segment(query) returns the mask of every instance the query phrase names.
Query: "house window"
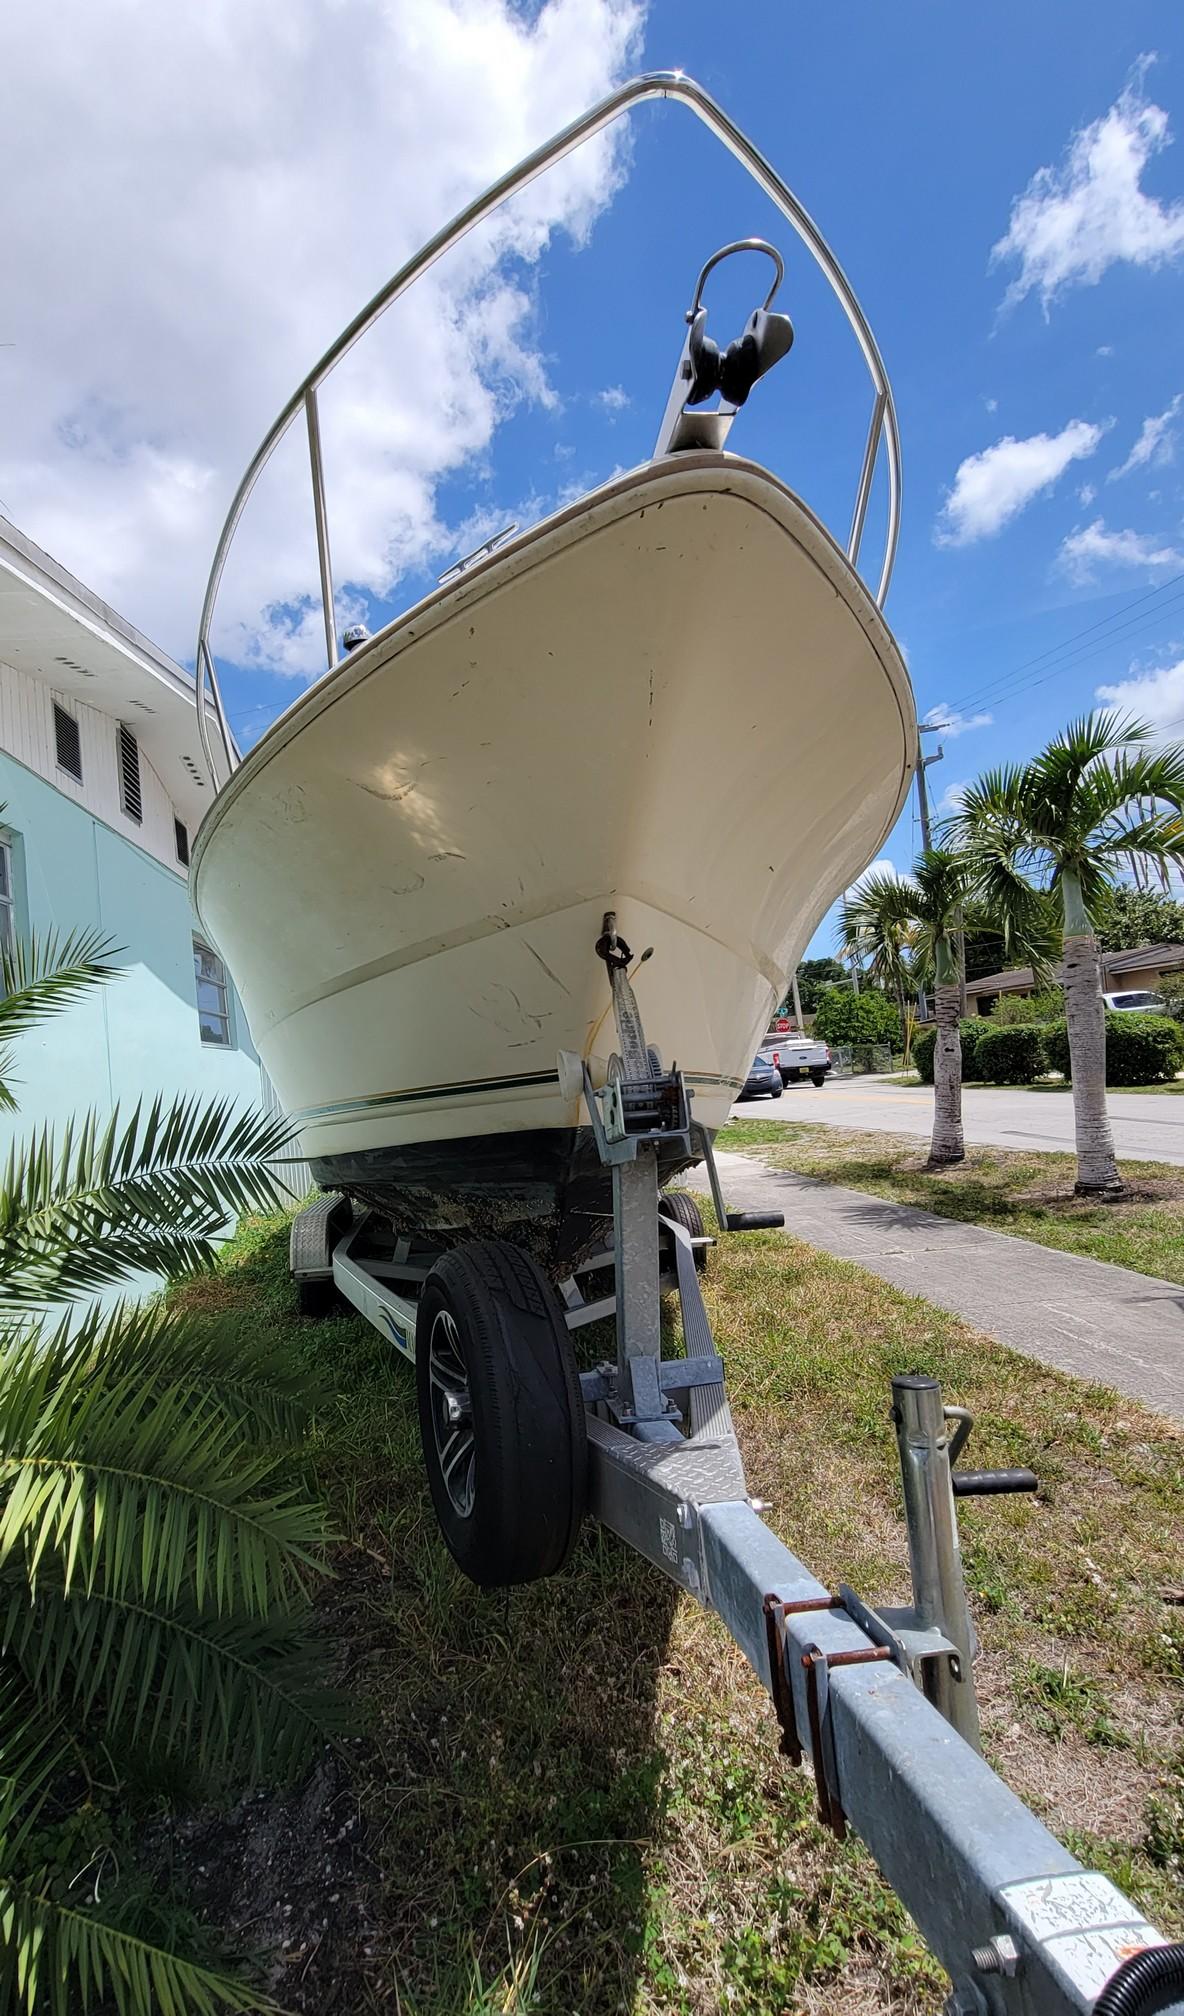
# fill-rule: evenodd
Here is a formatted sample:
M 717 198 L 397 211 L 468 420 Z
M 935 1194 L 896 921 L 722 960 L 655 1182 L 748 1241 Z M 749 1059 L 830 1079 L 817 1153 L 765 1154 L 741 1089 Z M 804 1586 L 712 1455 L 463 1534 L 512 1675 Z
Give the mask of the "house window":
M 57 766 L 79 783 L 83 781 L 80 735 L 79 725 L 75 717 L 55 701 L 53 709 Z
M 202 1042 L 221 1047 L 231 1047 L 230 1003 L 226 969 L 220 957 L 207 945 L 195 936 L 193 941 L 197 1005 Z
M 0 838 L 0 953 L 10 957 L 16 948 L 12 849 L 9 840 Z
M 189 838 L 186 825 L 179 819 L 175 818 L 174 822 L 176 855 L 180 865 L 189 866 Z
M 138 742 L 134 733 L 124 724 L 118 725 L 117 746 L 121 807 L 126 817 L 138 824 L 142 823 L 142 798 Z

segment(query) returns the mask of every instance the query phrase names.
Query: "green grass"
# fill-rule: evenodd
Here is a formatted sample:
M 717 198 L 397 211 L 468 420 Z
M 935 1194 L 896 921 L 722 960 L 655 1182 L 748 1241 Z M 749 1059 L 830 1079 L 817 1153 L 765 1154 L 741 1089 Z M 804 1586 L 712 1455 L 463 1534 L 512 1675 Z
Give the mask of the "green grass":
M 755 1153 L 768 1165 L 855 1188 L 1066 1251 L 1109 1262 L 1171 1281 L 1184 1283 L 1184 1168 L 1161 1163 L 1123 1161 L 1120 1170 L 1134 1191 L 1131 1200 L 1101 1204 L 1072 1197 L 1076 1158 L 1066 1153 L 1010 1151 L 986 1146 L 970 1147 L 963 1163 L 931 1174 L 923 1168 L 928 1145 L 916 1137 L 837 1128 L 820 1123 L 772 1123 L 734 1119 L 718 1138 L 718 1146 Z
M 990 1081 L 964 1080 L 964 1089 L 998 1089 L 1064 1093 L 1072 1091 L 1071 1082 L 1063 1078 L 1045 1078 L 1023 1087 L 998 1087 Z M 1106 1089 L 1111 1093 L 1168 1094 L 1184 1094 L 1184 1078 L 1178 1078 L 1170 1082 L 1130 1086 L 1111 1086 Z M 918 1073 L 911 1070 L 880 1081 L 903 1087 L 918 1087 L 922 1082 Z
M 943 1978 L 859 1844 L 838 1845 L 815 1822 L 812 1780 L 780 1758 L 771 1707 L 721 1626 L 603 1531 L 589 1525 L 564 1575 L 525 1591 L 483 1597 L 454 1572 L 433 1525 L 420 1464 L 411 1370 L 361 1321 L 345 1314 L 316 1325 L 294 1317 L 282 1220 L 247 1224 L 215 1275 L 183 1291 L 191 1303 L 234 1307 L 308 1357 L 330 1392 L 310 1454 L 344 1540 L 327 1613 L 343 1678 L 365 1702 L 371 1736 L 355 1767 L 366 1834 L 366 1936 L 348 1975 L 349 2008 L 414 2016 L 618 2016 L 790 2016 L 937 2016 Z M 986 1500 L 962 1508 L 963 1550 L 984 1652 L 979 1669 L 988 1753 L 1058 1831 L 1073 1830 L 1080 1854 L 1114 1871 L 1170 1933 L 1184 1930 L 1179 1874 L 1184 1613 L 1160 1600 L 1184 1553 L 1183 1437 L 1136 1406 L 1011 1354 L 939 1311 L 782 1234 L 727 1241 L 711 1255 L 704 1288 L 728 1378 L 752 1491 L 770 1502 L 769 1523 L 820 1575 L 889 1602 L 907 1596 L 907 1555 L 888 1402 L 891 1373 L 922 1366 L 978 1415 L 971 1455 L 981 1466 L 1031 1463 L 1043 1480 L 1040 1498 Z

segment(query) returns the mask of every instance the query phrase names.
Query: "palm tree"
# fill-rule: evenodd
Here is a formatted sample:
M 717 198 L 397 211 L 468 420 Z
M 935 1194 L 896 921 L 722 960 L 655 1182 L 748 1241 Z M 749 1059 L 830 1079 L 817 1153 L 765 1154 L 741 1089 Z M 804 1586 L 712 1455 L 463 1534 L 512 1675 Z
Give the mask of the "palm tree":
M 1184 744 L 1153 748 L 1150 725 L 1105 709 L 1073 722 L 1029 763 L 990 771 L 964 792 L 960 812 L 947 824 L 945 836 L 967 852 L 973 889 L 1003 929 L 1005 954 L 1012 956 L 1038 902 L 1052 900 L 1063 929 L 1063 973 L 1076 1127 L 1078 1195 L 1119 1195 L 1122 1191 L 1105 1097 L 1105 1019 L 1096 929 L 1122 869 L 1166 878 L 1169 867 L 1184 860 Z
M 301 1485 L 294 1447 L 311 1398 L 305 1376 L 231 1319 L 184 1316 L 162 1301 L 108 1306 L 96 1293 L 142 1269 L 169 1278 L 215 1264 L 218 1239 L 240 1211 L 274 1206 L 285 1190 L 274 1163 L 288 1136 L 276 1118 L 185 1098 L 153 1101 L 101 1125 L 92 1114 L 56 1137 L 47 1127 L 11 1152 L 0 1180 L 0 2007 L 27 2015 L 110 2006 L 122 2016 L 273 2008 L 269 1998 L 142 1935 L 116 1893 L 116 1915 L 78 1880 L 76 1830 L 102 1825 L 101 1787 L 118 1798 L 132 1762 L 142 1782 L 165 1756 L 215 1785 L 291 1769 L 323 1742 L 333 1706 L 316 1688 L 307 1633 L 311 1583 L 322 1570 L 324 1514 Z M 0 1105 L 12 1110 L 10 1040 L 117 975 L 109 947 L 92 934 L 32 943 L 4 956 L 0 1010 Z
M 903 1029 L 906 1024 L 909 998 L 917 981 L 916 928 L 911 919 L 902 917 L 892 895 L 895 878 L 885 874 L 861 879 L 847 895 L 841 912 L 837 934 L 837 949 L 876 985 L 895 998 Z
M 959 972 L 956 936 L 968 887 L 966 865 L 958 855 L 940 848 L 928 850 L 918 858 L 911 877 L 898 878 L 884 873 L 863 878 L 847 896 L 843 909 L 839 932 L 845 943 L 870 950 L 885 974 L 904 975 L 906 946 L 917 966 L 931 968 L 935 982 L 937 1033 L 934 1060 L 935 1103 L 929 1166 L 947 1166 L 965 1158 L 961 1111 L 961 1046 L 959 1024 Z

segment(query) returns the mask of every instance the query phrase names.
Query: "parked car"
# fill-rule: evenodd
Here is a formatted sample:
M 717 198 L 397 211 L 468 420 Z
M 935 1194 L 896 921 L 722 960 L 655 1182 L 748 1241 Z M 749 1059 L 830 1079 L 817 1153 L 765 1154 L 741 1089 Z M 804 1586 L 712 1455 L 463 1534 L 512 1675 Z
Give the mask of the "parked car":
M 738 1096 L 743 1099 L 767 1095 L 773 1098 L 781 1098 L 783 1087 L 779 1069 L 759 1053 Z
M 1164 1000 L 1152 991 L 1141 989 L 1104 993 L 1103 999 L 1107 1009 L 1123 1012 L 1137 1012 L 1166 1013 Z
M 760 1056 L 777 1068 L 783 1086 L 808 1076 L 816 1087 L 822 1087 L 833 1066 L 829 1047 L 821 1041 L 787 1032 L 772 1032 L 761 1046 Z

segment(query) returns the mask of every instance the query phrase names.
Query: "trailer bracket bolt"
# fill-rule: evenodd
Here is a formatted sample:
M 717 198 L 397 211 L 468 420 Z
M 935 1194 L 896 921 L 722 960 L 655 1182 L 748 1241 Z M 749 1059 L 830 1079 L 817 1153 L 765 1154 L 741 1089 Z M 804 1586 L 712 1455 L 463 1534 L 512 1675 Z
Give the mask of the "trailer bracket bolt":
M 1000 1974 L 1012 1977 L 1018 1973 L 1021 1963 L 1021 1955 L 1013 1938 L 1005 1933 L 994 1937 L 985 1945 L 972 1950 L 972 1961 L 980 1974 Z

